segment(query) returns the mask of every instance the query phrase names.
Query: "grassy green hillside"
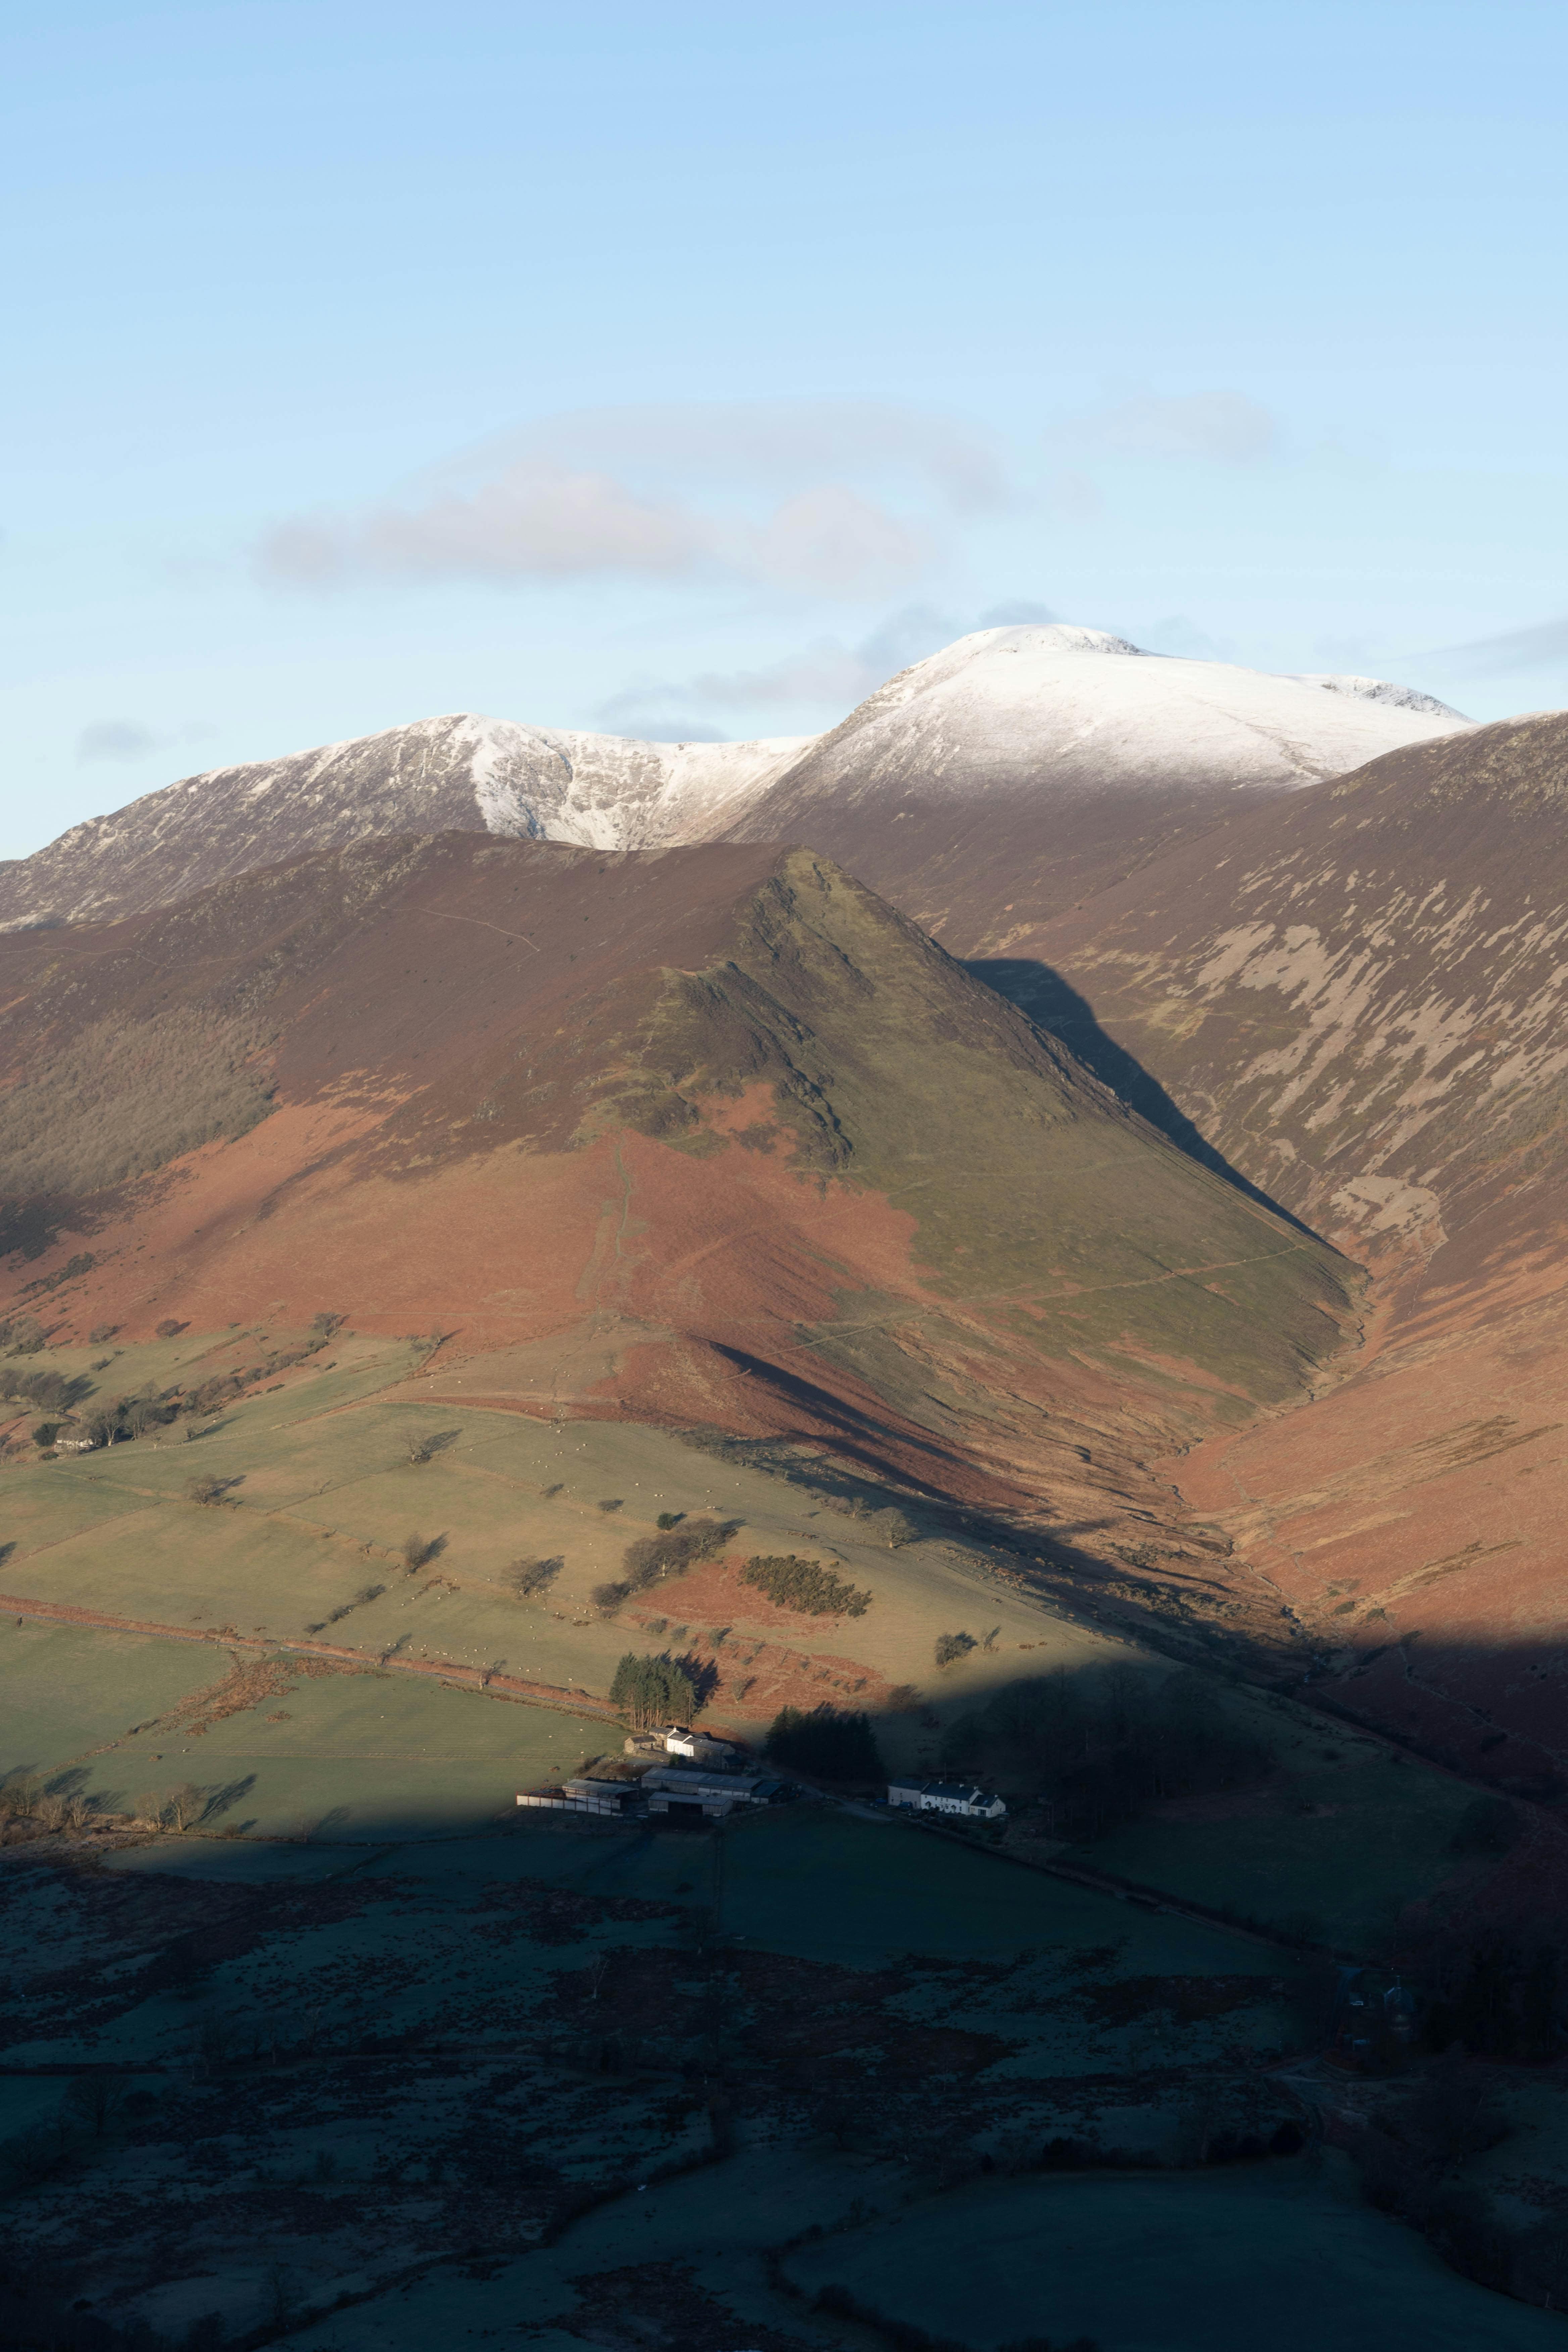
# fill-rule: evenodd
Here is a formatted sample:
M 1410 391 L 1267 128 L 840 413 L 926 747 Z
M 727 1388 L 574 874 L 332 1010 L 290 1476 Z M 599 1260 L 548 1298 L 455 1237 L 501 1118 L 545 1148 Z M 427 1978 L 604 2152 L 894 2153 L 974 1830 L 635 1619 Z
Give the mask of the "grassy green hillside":
M 619 1744 L 624 1728 L 606 1702 L 617 1662 L 628 1652 L 682 1660 L 702 1697 L 703 1720 L 759 1744 L 782 1706 L 867 1711 L 889 1769 L 942 1770 L 957 1730 L 1008 1689 L 1113 1686 L 1155 1693 L 1173 1673 L 1169 1658 L 1064 1607 L 1058 1587 L 1027 1553 L 912 1499 L 877 1492 L 810 1454 L 762 1462 L 626 1422 L 547 1420 L 460 1402 L 463 1374 L 437 1375 L 419 1350 L 339 1336 L 275 1387 L 228 1403 L 194 1441 L 173 1428 L 94 1453 L 10 1466 L 0 1483 L 5 1555 L 0 1572 L 0 1768 L 113 1811 L 154 1816 L 179 1790 L 203 1832 L 373 1838 L 468 1827 L 506 1815 L 514 1795 Z M 1073 1850 L 1095 1868 L 1348 1949 L 1373 1946 L 1456 1870 L 1448 1842 L 1472 1795 L 1466 1786 L 1220 1674 L 1215 1703 L 1248 1764 L 1234 1791 L 1139 1809 L 1129 1822 L 1076 1822 Z M 100 1376 L 161 1390 L 203 1374 L 217 1347 L 256 1354 L 288 1339 L 274 1330 L 213 1341 L 186 1334 L 126 1352 Z M 868 1601 L 858 1615 L 810 1615 L 776 1603 L 742 1573 L 752 1558 L 810 1559 Z M 719 1553 L 633 1592 L 600 1598 L 663 1517 L 718 1523 Z M 1026 1859 L 1050 1858 L 1057 1832 L 1027 1804 L 1037 1780 L 1003 1772 L 1016 1813 L 1007 1836 Z M 519 1597 L 518 1563 L 546 1565 L 537 1591 Z

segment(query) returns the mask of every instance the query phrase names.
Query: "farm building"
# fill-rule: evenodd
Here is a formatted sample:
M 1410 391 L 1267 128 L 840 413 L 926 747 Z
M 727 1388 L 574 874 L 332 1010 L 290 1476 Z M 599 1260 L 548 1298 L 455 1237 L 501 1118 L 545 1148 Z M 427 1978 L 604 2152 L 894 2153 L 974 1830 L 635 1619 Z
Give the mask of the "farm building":
M 640 1792 L 637 1781 L 623 1782 L 578 1777 L 567 1780 L 561 1790 L 517 1794 L 516 1802 L 518 1807 L 581 1812 L 603 1818 L 624 1817 Z
M 721 1819 L 742 1805 L 779 1802 L 787 1792 L 783 1783 L 759 1775 L 670 1766 L 658 1767 L 644 1775 L 639 1785 L 651 1813 L 689 1818 L 699 1813 L 709 1819 Z
M 605 1818 L 640 1818 L 645 1812 L 689 1819 L 722 1819 L 741 1806 L 780 1802 L 792 1792 L 784 1783 L 755 1773 L 672 1765 L 656 1767 L 637 1779 L 618 1780 L 583 1776 L 567 1779 L 560 1789 L 517 1794 L 518 1807 Z
M 665 1750 L 668 1755 L 679 1757 L 711 1769 L 732 1769 L 743 1768 L 747 1752 L 737 1743 L 682 1726 L 670 1725 L 662 1735 Z
M 1007 1810 L 1001 1797 L 973 1785 L 905 1780 L 889 1782 L 888 1801 L 889 1805 L 992 1822 L 1004 1818 Z

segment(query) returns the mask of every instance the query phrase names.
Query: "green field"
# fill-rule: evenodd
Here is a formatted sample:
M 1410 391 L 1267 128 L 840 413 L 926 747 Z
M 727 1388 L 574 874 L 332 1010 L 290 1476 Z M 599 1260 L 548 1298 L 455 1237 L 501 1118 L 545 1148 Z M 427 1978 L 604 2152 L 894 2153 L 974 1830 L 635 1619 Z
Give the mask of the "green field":
M 1559 2324 L 1457 2278 L 1414 2233 L 1352 2198 L 1336 2169 L 1289 2157 L 1184 2170 L 1216 2124 L 1266 2139 L 1302 2109 L 1268 2068 L 1299 2045 L 1297 1964 L 1257 1938 L 1094 1893 L 912 1827 L 806 1802 L 710 1833 L 521 1815 L 473 1833 L 397 1828 L 394 1785 L 374 1842 L 336 1822 L 289 1841 L 192 1833 L 126 1842 L 82 1870 L 68 1840 L 0 1853 L 0 1909 L 11 1966 L 0 2091 L 0 2216 L 16 2244 L 47 2241 L 104 2310 L 147 2320 L 174 2343 L 211 2310 L 236 2334 L 259 2325 L 284 2292 L 299 2341 L 321 2352 L 380 2352 L 492 2336 L 564 2348 L 640 2337 L 633 2320 L 690 2326 L 693 2344 L 863 2344 L 786 2293 L 768 2262 L 808 2296 L 828 2281 L 983 2352 L 1028 2333 L 1091 2334 L 1106 2352 L 1240 2352 L 1244 2345 L 1529 2347 Z M 288 1804 L 290 1771 L 384 1769 L 418 1737 L 445 1779 L 478 1769 L 463 1726 L 542 1713 L 368 1675 L 308 1683 L 281 1731 L 299 1753 L 268 1759 L 244 1714 L 214 1725 L 209 1769 L 255 1778 L 245 1802 Z M 1064 2137 L 1161 2169 L 1039 2176 L 1043 2143 Z M 89 2137 L 70 2074 L 109 2068 L 115 2105 Z M 159 2252 L 170 2206 L 181 2211 L 181 2254 Z M 1531 2147 L 1552 2137 L 1545 2078 Z M 144 1690 L 156 1654 L 135 1645 Z
M 889 1767 L 936 1769 L 942 1727 L 1012 1677 L 1122 1664 L 1163 1675 L 1164 1662 L 999 1580 L 985 1544 L 931 1527 L 895 1553 L 798 1479 L 697 1449 L 661 1431 L 617 1423 L 544 1421 L 463 1402 L 461 1373 L 428 1373 L 416 1347 L 337 1336 L 327 1361 L 223 1410 L 193 1443 L 154 1433 L 100 1454 L 8 1466 L 0 1481 L 4 1590 L 16 1598 L 158 1629 L 145 1636 L 0 1621 L 0 1687 L 16 1693 L 0 1727 L 0 1768 L 66 1774 L 99 1803 L 131 1810 L 162 1785 L 194 1783 L 215 1808 L 204 1827 L 264 1834 L 370 1836 L 470 1828 L 500 1811 L 516 1790 L 614 1743 L 616 1728 L 570 1715 L 572 1695 L 603 1696 L 624 1650 L 672 1643 L 721 1675 L 710 1718 L 756 1738 L 782 1693 L 842 1703 L 857 1672 L 920 1695 L 877 1726 Z M 1196 1819 L 1154 1815 L 1095 1843 L 1087 1860 L 1183 1900 L 1356 1950 L 1384 1937 L 1404 1903 L 1432 1896 L 1452 1867 L 1448 1842 L 1469 1793 L 1458 1783 L 1290 1704 L 1231 1688 L 1226 1699 L 1274 1751 L 1279 1769 L 1261 1798 Z M 625 1612 L 605 1622 L 588 1596 L 618 1572 L 626 1546 L 670 1511 L 737 1522 L 736 1549 L 818 1558 L 875 1597 L 863 1617 L 747 1623 L 748 1588 L 731 1584 L 719 1626 L 684 1597 L 679 1576 L 658 1588 L 662 1635 Z M 170 1715 L 178 1699 L 258 1657 L 326 1643 L 369 1675 L 297 1683 L 281 1724 L 261 1702 L 186 1739 Z M 169 1386 L 288 1341 L 288 1333 L 187 1336 L 128 1350 L 94 1379 L 109 1387 Z M 408 1666 L 479 1670 L 559 1695 L 561 1713 L 432 1685 Z M 523 1603 L 506 1588 L 509 1564 L 540 1557 L 564 1563 L 545 1593 Z M 977 1647 L 940 1672 L 932 1663 L 937 1634 L 972 1629 Z M 758 1651 L 775 1661 L 760 1711 L 745 1685 Z M 204 1507 L 186 1495 L 194 1475 L 222 1482 L 224 1500 Z M 416 1574 L 401 1556 L 411 1533 L 438 1547 Z M 165 1637 L 175 1631 L 251 1643 L 201 1651 Z M 89 1373 L 88 1351 L 55 1350 L 62 1371 Z M 1028 1906 L 1016 1873 L 1008 1901 Z
M 0 1772 L 40 1780 L 46 1790 L 82 1797 L 101 1812 L 153 1818 L 176 1789 L 195 1789 L 200 1801 L 190 1826 L 195 1836 L 326 1837 L 351 1843 L 421 1833 L 454 1834 L 512 1814 L 516 1790 L 539 1785 L 618 1740 L 617 1727 L 561 1710 L 493 1700 L 478 1692 L 374 1667 L 301 1679 L 287 1654 L 244 1654 L 223 1646 L 0 1620 Z M 270 1667 L 269 1686 L 252 1701 L 212 1720 L 210 1709 L 233 1704 L 229 1687 L 235 1664 Z
M 588 1596 L 617 1573 L 628 1542 L 652 1532 L 659 1512 L 710 1513 L 739 1522 L 743 1551 L 816 1553 L 878 1598 L 864 1618 L 847 1622 L 801 1616 L 764 1631 L 804 1663 L 848 1655 L 888 1685 L 917 1684 L 944 1718 L 1016 1671 L 1026 1648 L 1031 1669 L 1089 1666 L 1128 1655 L 1127 1644 L 1065 1619 L 994 1580 L 984 1546 L 933 1535 L 891 1554 L 856 1519 L 826 1511 L 798 1483 L 706 1454 L 658 1430 L 620 1423 L 546 1422 L 423 1394 L 412 1350 L 342 1339 L 335 1370 L 292 1374 L 283 1389 L 230 1406 L 195 1444 L 153 1435 L 93 1454 L 8 1468 L 0 1486 L 0 1538 L 6 1546 L 0 1591 L 156 1626 L 225 1628 L 284 1642 L 326 1636 L 371 1660 L 385 1655 L 490 1668 L 566 1690 L 604 1691 L 627 1643 L 657 1643 L 630 1619 L 605 1623 Z M 102 1377 L 103 1386 L 191 1379 L 207 1358 L 192 1341 L 138 1349 Z M 543 1557 L 565 1563 L 542 1602 L 520 1604 L 501 1581 L 513 1560 Z M 969 1626 L 992 1643 L 935 1677 L 931 1652 L 938 1633 Z M 700 1617 L 681 1629 L 686 1642 L 750 1639 L 742 1591 L 717 1628 Z M 400 1554 L 411 1533 L 439 1545 L 426 1572 L 410 1578 Z M 889 1726 L 889 1760 L 912 1757 L 921 1737 L 911 1718 Z M 185 1495 L 194 1475 L 224 1482 L 225 1500 L 204 1508 Z M 718 1711 L 742 1730 L 766 1722 L 731 1691 Z M 66 1373 L 87 1370 L 86 1352 L 57 1349 L 49 1362 Z M 671 1621 L 680 1621 L 679 1580 L 659 1589 Z M 410 1439 L 436 1441 L 428 1461 L 410 1463 Z M 374 1582 L 385 1590 L 368 1603 L 355 1601 Z
M 1304 1708 L 1255 1695 L 1233 1693 L 1228 1703 L 1237 1717 L 1256 1726 L 1277 1759 L 1277 1780 L 1263 1791 L 1212 1807 L 1212 1819 L 1172 1818 L 1181 1808 L 1165 1808 L 1079 1848 L 1085 1862 L 1204 1906 L 1296 1932 L 1351 1954 L 1374 1949 L 1389 1940 L 1405 1905 L 1428 1897 L 1454 1870 L 1453 1835 L 1476 1793 L 1471 1787 L 1340 1724 L 1312 1717 Z
M 1355 2195 L 1341 2160 L 1319 2168 L 1303 2159 L 1262 2168 L 1106 2179 L 1080 2177 L 954 2195 L 940 2208 L 875 2225 L 793 2255 L 787 2273 L 812 2293 L 829 2281 L 844 2284 L 866 2305 L 987 2351 L 1025 2336 L 1048 2336 L 1053 2343 L 1090 2334 L 1110 2352 L 1204 2347 L 1204 2352 L 1523 2352 L 1561 2343 L 1562 2319 L 1510 2303 L 1454 2274 L 1412 2233 L 1393 2231 Z
M 1011 1556 L 932 1522 L 895 1552 L 809 1483 L 624 1423 L 543 1421 L 463 1402 L 458 1376 L 426 1380 L 416 1349 L 338 1338 L 329 1361 L 224 1411 L 194 1442 L 150 1435 L 95 1455 L 14 1464 L 1 1475 L 0 1775 L 37 1793 L 0 1843 L 0 1918 L 12 1970 L 0 1993 L 0 2229 L 85 2282 L 97 2308 L 147 2321 L 172 2345 L 214 2310 L 233 2336 L 274 2322 L 315 2352 L 374 2352 L 504 2336 L 547 2348 L 645 2340 L 647 2322 L 701 2348 L 867 2343 L 791 2295 L 769 2264 L 804 2230 L 828 2233 L 781 2257 L 806 2299 L 831 2281 L 983 2352 L 1030 2333 L 1091 2334 L 1108 2352 L 1226 2352 L 1247 2344 L 1529 2347 L 1552 2321 L 1482 2292 L 1304 2158 L 1205 2164 L 1216 2132 L 1262 2151 L 1309 2111 L 1273 2069 L 1312 2047 L 1315 1956 L 1244 1928 L 1248 1919 L 1355 1952 L 1385 1940 L 1403 1906 L 1474 1885 L 1451 1847 L 1470 1789 L 1282 1698 L 1225 1683 L 1221 1704 L 1272 1759 L 1258 1784 L 1167 1805 L 1062 1856 L 1157 1892 L 1151 1901 L 1056 1875 L 1038 1817 L 1016 1811 L 1005 1846 L 815 1796 L 711 1832 L 519 1812 L 513 1797 L 622 1744 L 623 1726 L 592 1712 L 624 1650 L 671 1644 L 721 1674 L 711 1717 L 756 1737 L 773 1706 L 742 1703 L 753 1661 L 784 1659 L 802 1696 L 913 1685 L 877 1726 L 889 1766 L 935 1765 L 944 1727 L 1011 1678 L 1120 1666 L 1163 1679 L 1170 1663 L 1003 1580 Z M 752 1623 L 731 1571 L 718 1624 L 677 1576 L 658 1589 L 663 1637 L 589 1601 L 662 1511 L 735 1520 L 735 1551 L 816 1558 L 875 1597 L 862 1618 Z M 1475 2168 L 1522 2231 L 1565 2134 L 1543 2077 L 1515 2149 Z M 128 1350 L 112 1377 L 162 1387 L 289 1337 L 245 1334 Z M 508 1565 L 544 1556 L 564 1563 L 540 1599 L 512 1597 Z M 1140 2169 L 1042 2173 L 1060 2142 Z M 939 1672 L 934 1638 L 959 1628 L 976 1648 Z M 411 1533 L 438 1548 L 412 1573 L 402 1554 Z M 219 1481 L 221 1502 L 193 1500 L 192 1477 Z

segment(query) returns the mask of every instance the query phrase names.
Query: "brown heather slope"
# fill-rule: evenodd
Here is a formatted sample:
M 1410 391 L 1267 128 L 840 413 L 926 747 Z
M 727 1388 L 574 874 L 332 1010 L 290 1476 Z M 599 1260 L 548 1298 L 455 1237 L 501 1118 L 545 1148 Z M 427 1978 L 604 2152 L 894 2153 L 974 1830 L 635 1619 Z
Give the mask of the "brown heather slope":
M 1336 1658 L 1336 1701 L 1465 1762 L 1523 1782 L 1568 1772 L 1568 716 L 1545 714 L 1396 752 L 1343 778 L 1243 814 L 1145 875 L 1016 940 L 994 977 L 1107 1073 L 1131 1055 L 1237 1169 L 1377 1273 L 1377 1314 L 1352 1376 L 1298 1412 L 1198 1449 L 1179 1472 L 1186 1498 L 1217 1520 Z
M 623 856 L 459 835 L 372 843 L 228 882 L 161 914 L 0 939 L 0 1073 L 16 1080 L 0 1123 L 0 1171 L 37 1168 L 50 1133 L 70 1134 L 93 1087 L 95 1150 L 123 1127 L 141 1173 L 82 1199 L 58 1169 L 41 1203 L 13 1176 L 9 1295 L 63 1336 L 117 1322 L 134 1336 L 170 1318 L 208 1330 L 262 1314 L 345 1313 L 363 1331 L 450 1333 L 468 1399 L 805 1439 L 938 1493 L 1017 1510 L 1087 1563 L 1165 1557 L 1173 1609 L 1213 1570 L 1148 1461 L 1300 1396 L 1342 1346 L 1355 1278 L 1344 1261 L 1182 1156 L 1003 1002 L 860 886 L 813 854 L 729 845 Z M 190 1078 L 141 1082 L 176 1023 Z

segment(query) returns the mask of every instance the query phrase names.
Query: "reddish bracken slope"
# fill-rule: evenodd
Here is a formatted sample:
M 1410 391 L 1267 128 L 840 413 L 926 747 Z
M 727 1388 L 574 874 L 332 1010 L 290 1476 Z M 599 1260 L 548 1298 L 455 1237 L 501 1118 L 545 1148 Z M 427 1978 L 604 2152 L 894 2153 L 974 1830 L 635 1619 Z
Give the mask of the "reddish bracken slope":
M 1525 1782 L 1568 1769 L 1568 718 L 1550 714 L 1397 752 L 1350 776 L 1237 817 L 1204 842 L 1016 942 L 1005 982 L 1107 1069 L 1124 1047 L 1237 1168 L 1377 1272 L 1376 1309 L 1353 1373 L 1301 1411 L 1190 1454 L 1178 1474 L 1189 1500 L 1221 1521 L 1248 1561 L 1334 1654 L 1338 1701 L 1474 1764 Z
M 45 1297 L 59 1331 L 337 1311 L 363 1329 L 447 1332 L 466 1361 L 465 1392 L 538 1413 L 562 1408 L 816 1439 L 941 1492 L 1016 1507 L 1113 1566 L 1119 1546 L 1167 1547 L 1178 1580 L 1194 1553 L 1149 1459 L 1299 1397 L 1342 1347 L 1354 1282 L 1341 1258 L 1173 1150 L 1058 1048 L 865 889 L 812 854 L 734 845 L 618 856 L 460 835 L 366 845 L 223 884 L 174 908 L 117 924 L 12 935 L 0 942 L 0 1071 L 15 1080 L 0 1121 L 0 1185 L 12 1205 L 12 1297 L 84 1255 L 94 1262 Z

